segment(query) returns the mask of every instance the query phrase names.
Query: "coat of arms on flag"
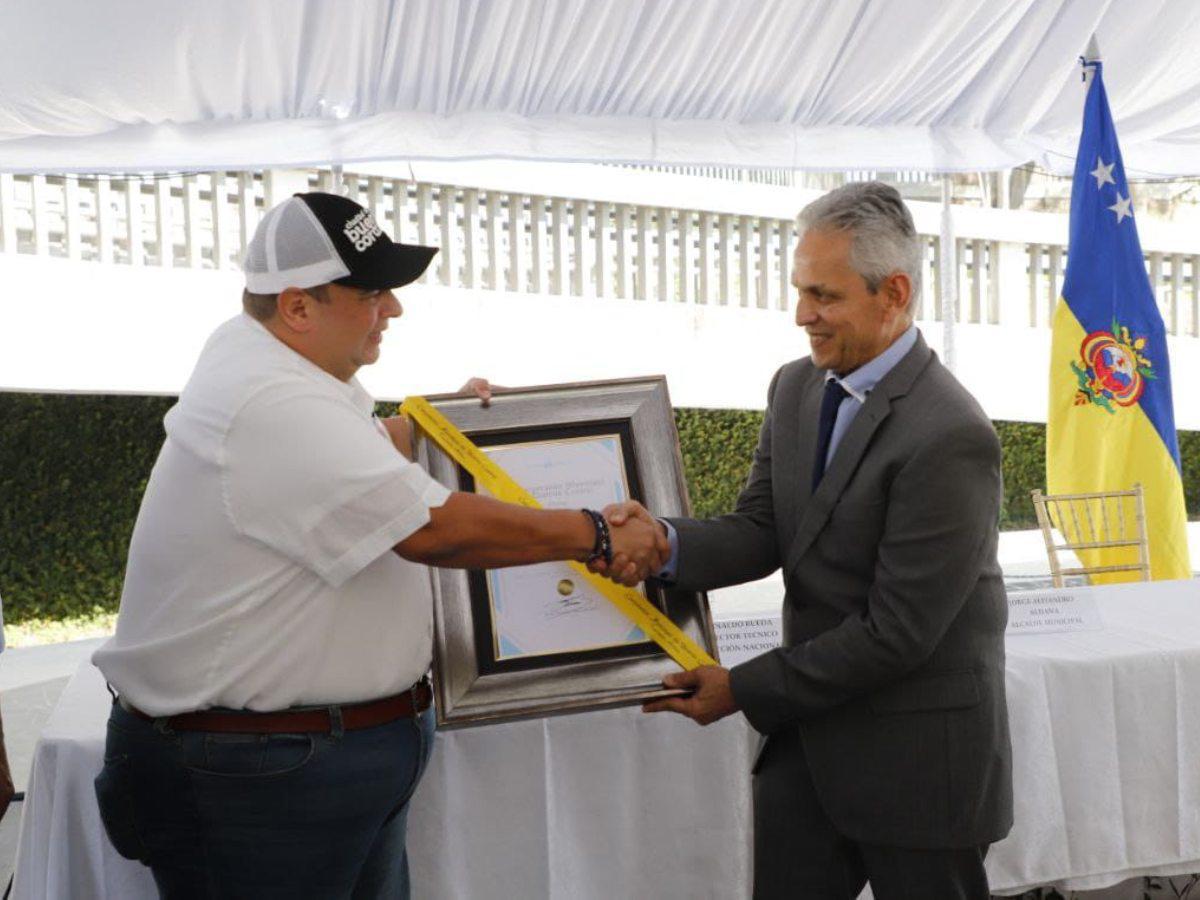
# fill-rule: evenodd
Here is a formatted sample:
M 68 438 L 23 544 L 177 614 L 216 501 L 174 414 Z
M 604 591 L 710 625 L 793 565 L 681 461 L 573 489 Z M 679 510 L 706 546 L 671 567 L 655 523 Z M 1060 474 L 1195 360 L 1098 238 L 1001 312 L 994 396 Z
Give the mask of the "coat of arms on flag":
M 1070 365 L 1079 385 L 1075 395 L 1074 405 L 1095 404 L 1111 414 L 1117 413 L 1113 404 L 1122 407 L 1133 406 L 1141 398 L 1146 380 L 1155 378 L 1152 361 L 1143 354 L 1148 340 L 1143 336 L 1131 338 L 1129 330 L 1114 320 L 1111 331 L 1095 331 L 1085 336 L 1080 349 L 1081 362 L 1072 361 Z

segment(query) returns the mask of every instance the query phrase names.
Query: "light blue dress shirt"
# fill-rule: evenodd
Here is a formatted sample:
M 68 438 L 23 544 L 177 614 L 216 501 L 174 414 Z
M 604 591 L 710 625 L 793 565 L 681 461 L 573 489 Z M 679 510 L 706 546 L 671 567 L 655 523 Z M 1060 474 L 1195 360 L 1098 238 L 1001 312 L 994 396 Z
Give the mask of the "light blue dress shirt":
M 824 381 L 834 380 L 839 382 L 849 395 L 843 399 L 838 409 L 826 458 L 826 469 L 830 465 L 841 440 L 865 402 L 870 392 L 913 347 L 919 334 L 914 323 L 882 353 L 842 378 L 831 371 L 825 372 Z M 674 582 L 677 573 L 678 535 L 669 522 L 661 520 L 666 529 L 671 551 L 670 559 L 656 576 L 659 580 Z

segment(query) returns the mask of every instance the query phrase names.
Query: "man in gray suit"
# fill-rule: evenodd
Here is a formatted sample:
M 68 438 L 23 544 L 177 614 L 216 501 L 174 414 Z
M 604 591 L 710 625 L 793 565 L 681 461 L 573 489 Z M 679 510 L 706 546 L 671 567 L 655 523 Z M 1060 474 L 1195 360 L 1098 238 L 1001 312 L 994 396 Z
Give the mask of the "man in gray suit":
M 807 206 L 800 215 L 792 281 L 799 293 L 796 321 L 810 336 L 812 355 L 781 367 L 770 384 L 765 418 L 748 480 L 732 514 L 705 520 L 664 520 L 673 553 L 661 577 L 689 590 L 708 590 L 764 577 L 781 566 L 784 573 L 783 646 L 729 670 L 714 666 L 668 676 L 665 685 L 693 689 L 691 696 L 648 703 L 647 711 L 676 711 L 704 725 L 739 710 L 764 737 L 754 768 L 756 898 L 855 898 L 868 879 L 876 898 L 987 898 L 983 859 L 989 844 L 1005 836 L 1012 823 L 1011 762 L 1004 684 L 1005 593 L 996 556 L 1001 485 L 999 440 L 976 401 L 934 356 L 913 324 L 913 306 L 920 289 L 921 247 L 909 212 L 895 189 L 877 182 L 846 185 Z M 614 522 L 650 514 L 634 503 L 607 509 Z M 628 584 L 646 573 L 617 560 L 609 574 Z

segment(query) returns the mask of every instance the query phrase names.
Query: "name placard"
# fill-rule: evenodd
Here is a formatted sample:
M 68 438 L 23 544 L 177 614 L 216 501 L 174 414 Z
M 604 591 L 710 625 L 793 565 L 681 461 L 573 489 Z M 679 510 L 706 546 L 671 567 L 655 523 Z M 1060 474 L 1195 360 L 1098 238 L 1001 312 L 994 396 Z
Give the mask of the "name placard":
M 714 620 L 714 626 L 721 666 L 731 667 L 780 646 L 782 639 L 780 613 L 755 616 L 721 618 Z
M 1006 632 L 1009 636 L 1027 634 L 1101 630 L 1103 625 L 1093 591 L 1088 588 L 1057 588 L 1013 593 L 1008 595 L 1009 618 Z

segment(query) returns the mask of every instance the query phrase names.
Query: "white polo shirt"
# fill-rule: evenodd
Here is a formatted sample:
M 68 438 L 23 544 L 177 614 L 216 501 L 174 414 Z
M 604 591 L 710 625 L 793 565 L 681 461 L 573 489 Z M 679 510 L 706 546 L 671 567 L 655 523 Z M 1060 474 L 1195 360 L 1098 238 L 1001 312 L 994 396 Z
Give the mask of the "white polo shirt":
M 373 401 L 356 380 L 341 382 L 289 348 L 244 313 L 220 326 L 208 341 L 179 400 L 165 417 L 166 439 L 151 475 L 133 532 L 116 634 L 92 658 L 118 692 L 149 715 L 167 715 L 214 706 L 270 711 L 294 705 L 365 701 L 403 691 L 427 671 L 431 661 L 432 609 L 428 570 L 393 553 L 392 547 L 428 522 L 430 508 L 443 504 L 450 493 L 397 451 L 372 417 Z

